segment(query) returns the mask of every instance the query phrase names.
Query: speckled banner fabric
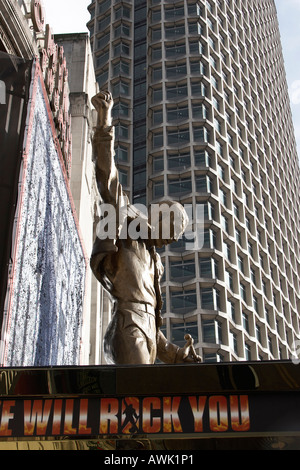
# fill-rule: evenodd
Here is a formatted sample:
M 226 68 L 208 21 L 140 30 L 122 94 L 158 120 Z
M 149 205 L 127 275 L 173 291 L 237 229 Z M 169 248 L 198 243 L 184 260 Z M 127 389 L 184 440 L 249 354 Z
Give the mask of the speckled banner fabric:
M 24 163 L 20 185 L 19 201 L 12 279 L 10 287 L 10 300 L 6 323 L 5 354 L 5 366 L 13 367 L 24 366 L 79 365 L 81 330 L 83 315 L 84 293 L 87 262 L 77 225 L 76 218 L 61 157 L 53 131 L 52 117 L 48 106 L 40 73 L 36 73 L 33 88 Z

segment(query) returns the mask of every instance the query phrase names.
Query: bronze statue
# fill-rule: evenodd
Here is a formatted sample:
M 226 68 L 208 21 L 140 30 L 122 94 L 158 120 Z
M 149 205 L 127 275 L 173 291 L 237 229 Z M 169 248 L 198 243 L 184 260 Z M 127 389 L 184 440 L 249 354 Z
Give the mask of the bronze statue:
M 179 203 L 171 202 L 176 212 L 176 221 L 180 220 L 180 227 L 172 221 L 169 239 L 163 239 L 162 236 L 151 237 L 153 227 L 159 228 L 162 235 L 163 216 L 157 221 L 147 220 L 148 236 L 133 239 L 129 236 L 119 236 L 124 226 L 118 215 L 116 218 L 117 228 L 115 236 L 105 239 L 97 237 L 95 241 L 91 258 L 91 269 L 98 280 L 110 294 L 114 301 L 114 311 L 112 319 L 107 329 L 104 340 L 104 350 L 107 362 L 113 364 L 153 364 L 157 358 L 166 363 L 200 362 L 201 358 L 195 354 L 192 338 L 188 337 L 186 345 L 181 349 L 167 340 L 160 329 L 162 323 L 161 312 L 162 304 L 159 281 L 163 273 L 163 267 L 159 256 L 156 252 L 155 247 L 171 243 L 178 238 L 185 229 L 187 222 L 186 214 L 183 207 Z M 126 209 L 127 218 L 131 220 L 140 215 L 134 207 L 130 205 L 127 197 L 123 190 L 118 178 L 118 173 L 114 159 L 114 128 L 112 124 L 111 112 L 113 105 L 113 100 L 111 94 L 107 92 L 100 92 L 91 100 L 98 113 L 98 120 L 93 140 L 96 162 L 96 178 L 99 190 L 103 203 L 116 209 L 116 214 L 120 214 L 120 209 Z

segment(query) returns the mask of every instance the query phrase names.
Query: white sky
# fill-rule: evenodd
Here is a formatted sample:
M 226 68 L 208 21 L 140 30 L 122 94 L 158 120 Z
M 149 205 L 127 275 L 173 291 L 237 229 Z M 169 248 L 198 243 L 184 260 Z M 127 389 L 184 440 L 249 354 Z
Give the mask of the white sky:
M 278 14 L 287 78 L 290 94 L 294 125 L 299 157 L 300 159 L 300 57 L 300 0 L 275 0 Z M 45 9 L 46 23 L 49 24 L 55 34 L 81 32 L 87 32 L 86 24 L 89 20 L 90 16 L 87 10 L 87 6 L 92 2 L 89 0 L 43 0 Z

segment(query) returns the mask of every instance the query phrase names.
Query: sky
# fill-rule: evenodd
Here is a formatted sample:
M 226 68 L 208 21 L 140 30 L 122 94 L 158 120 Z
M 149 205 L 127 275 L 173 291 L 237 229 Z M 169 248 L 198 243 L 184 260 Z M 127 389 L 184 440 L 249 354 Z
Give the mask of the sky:
M 295 132 L 299 157 L 300 159 L 300 59 L 300 0 L 275 0 L 277 10 L 286 71 Z M 89 0 L 43 0 L 46 23 L 50 25 L 54 34 L 81 32 L 88 32 L 86 25 L 90 17 L 86 7 L 92 2 Z

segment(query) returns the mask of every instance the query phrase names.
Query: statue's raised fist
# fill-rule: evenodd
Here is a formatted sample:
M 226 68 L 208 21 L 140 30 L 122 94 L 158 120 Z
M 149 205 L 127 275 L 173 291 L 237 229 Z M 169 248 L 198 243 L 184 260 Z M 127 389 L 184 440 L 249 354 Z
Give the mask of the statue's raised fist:
M 102 91 L 95 95 L 92 99 L 92 103 L 96 110 L 98 114 L 98 119 L 97 126 L 102 127 L 108 127 L 112 125 L 112 120 L 111 113 L 113 105 L 113 99 L 111 93 L 106 91 Z

